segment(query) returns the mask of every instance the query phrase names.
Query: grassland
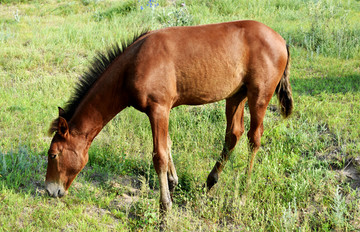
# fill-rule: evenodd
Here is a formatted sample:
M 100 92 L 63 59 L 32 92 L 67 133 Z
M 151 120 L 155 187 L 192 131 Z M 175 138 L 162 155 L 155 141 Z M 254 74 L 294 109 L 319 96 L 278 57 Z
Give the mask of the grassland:
M 254 19 L 265 23 L 280 33 L 290 43 L 292 58 L 291 81 L 296 108 L 291 118 L 283 121 L 275 109 L 277 102 L 273 98 L 264 122 L 265 131 L 253 174 L 253 182 L 244 205 L 240 198 L 244 190 L 245 172 L 248 156 L 245 135 L 240 141 L 218 183 L 210 193 L 205 193 L 202 186 L 221 150 L 225 131 L 224 102 L 198 107 L 178 107 L 171 112 L 170 131 L 173 142 L 172 152 L 180 183 L 174 196 L 175 204 L 167 219 L 167 230 L 172 231 L 347 231 L 360 230 L 359 168 L 360 162 L 360 1 L 305 0 L 239 1 L 230 0 L 182 1 L 156 1 L 160 5 L 149 6 L 146 1 L 110 1 L 106 0 L 56 1 L 26 1 L 0 0 L 0 231 L 153 231 L 159 229 L 158 186 L 151 158 L 152 145 L 150 125 L 145 115 L 129 108 L 113 119 L 96 138 L 89 152 L 90 161 L 75 181 L 66 197 L 57 200 L 47 197 L 43 189 L 46 169 L 46 154 L 51 138 L 47 137 L 48 126 L 57 115 L 57 106 L 62 106 L 68 99 L 79 76 L 85 71 L 96 51 L 103 51 L 113 43 L 129 38 L 145 28 L 155 29 L 168 26 L 194 25 L 242 19 Z M 249 114 L 246 109 L 246 129 L 249 124 Z

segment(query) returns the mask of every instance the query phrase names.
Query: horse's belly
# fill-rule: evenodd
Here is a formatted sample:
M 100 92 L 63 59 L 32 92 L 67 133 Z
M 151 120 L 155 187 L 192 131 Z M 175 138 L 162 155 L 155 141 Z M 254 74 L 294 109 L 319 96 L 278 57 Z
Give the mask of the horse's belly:
M 232 51 L 230 52 L 225 49 L 218 49 L 214 52 L 216 49 L 212 49 L 205 49 L 200 53 L 192 54 L 182 60 L 176 62 L 176 74 L 177 90 L 180 101 L 184 101 L 184 104 L 204 104 L 219 101 L 228 98 L 237 92 L 243 84 L 245 74 L 247 69 L 245 65 L 243 53 L 241 49 L 233 48 L 239 52 Z
M 205 104 L 219 101 L 228 98 L 237 93 L 239 89 L 243 86 L 243 79 L 241 73 L 236 75 L 228 73 L 228 75 L 221 75 L 220 73 L 217 75 L 211 75 L 187 77 L 183 77 L 181 83 L 177 82 L 177 89 L 179 100 L 178 98 L 179 103 L 192 105 Z

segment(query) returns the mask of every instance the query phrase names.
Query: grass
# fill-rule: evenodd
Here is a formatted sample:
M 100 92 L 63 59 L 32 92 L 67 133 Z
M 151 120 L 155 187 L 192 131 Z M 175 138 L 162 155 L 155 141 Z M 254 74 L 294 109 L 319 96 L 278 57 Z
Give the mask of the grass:
M 46 153 L 51 139 L 46 134 L 51 121 L 56 117 L 58 107 L 66 102 L 79 75 L 84 72 L 96 51 L 103 51 L 114 42 L 126 39 L 145 28 L 155 29 L 175 25 L 193 25 L 243 19 L 253 19 L 264 22 L 280 33 L 290 43 L 292 59 L 291 81 L 295 103 L 295 113 L 287 120 L 282 120 L 277 111 L 268 110 L 264 123 L 265 130 L 255 166 L 251 188 L 244 203 L 241 197 L 244 190 L 245 173 L 248 157 L 246 136 L 242 137 L 218 183 L 208 195 L 201 187 L 222 149 L 225 127 L 224 102 L 198 107 L 178 107 L 171 112 L 170 131 L 173 142 L 172 152 L 180 182 L 174 196 L 174 207 L 167 218 L 169 231 L 347 231 L 360 230 L 360 205 L 357 179 L 346 178 L 343 171 L 352 165 L 356 171 L 360 150 L 360 64 L 359 31 L 360 3 L 354 0 L 342 1 L 321 0 L 317 1 L 298 0 L 254 1 L 213 0 L 201 1 L 156 1 L 156 7 L 148 7 L 146 1 L 108 1 L 92 0 L 70 1 L 0 1 L 0 216 L 0 229 L 6 231 L 18 230 L 33 231 L 80 231 L 89 230 L 112 231 L 153 231 L 159 228 L 158 200 L 159 196 L 157 178 L 151 160 L 152 145 L 150 125 L 145 115 L 129 108 L 113 119 L 96 138 L 89 152 L 90 158 L 88 165 L 75 180 L 66 197 L 59 199 L 49 199 L 43 189 L 46 170 Z M 246 109 L 245 127 L 249 129 L 249 113 Z M 275 97 L 270 104 L 277 105 Z

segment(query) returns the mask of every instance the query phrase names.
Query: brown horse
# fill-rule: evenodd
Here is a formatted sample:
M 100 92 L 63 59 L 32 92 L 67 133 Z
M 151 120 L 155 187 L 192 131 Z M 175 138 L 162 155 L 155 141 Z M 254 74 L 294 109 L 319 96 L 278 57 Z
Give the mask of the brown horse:
M 59 108 L 59 117 L 51 124 L 50 133 L 56 132 L 50 145 L 46 178 L 46 189 L 51 197 L 60 197 L 64 195 L 74 179 L 88 161 L 88 150 L 94 138 L 113 117 L 125 108 L 131 106 L 148 115 L 151 124 L 153 139 L 153 163 L 159 178 L 160 190 L 160 205 L 163 210 L 170 210 L 172 203 L 170 195 L 178 182 L 177 176 L 170 152 L 170 138 L 168 133 L 169 115 L 172 108 L 181 105 L 201 105 L 226 99 L 226 112 L 227 124 L 223 151 L 207 179 L 207 188 L 210 189 L 217 181 L 220 173 L 244 130 L 244 104 L 248 101 L 251 118 L 250 129 L 247 135 L 249 140 L 251 151 L 248 167 L 249 179 L 253 166 L 254 158 L 260 146 L 260 141 L 263 131 L 263 120 L 267 106 L 275 91 L 279 98 L 282 115 L 286 117 L 292 112 L 292 96 L 289 81 L 289 51 L 283 38 L 269 27 L 254 21 L 237 21 L 217 24 L 199 26 L 166 28 L 145 33 L 136 38 L 127 46 L 124 42 L 120 48 L 117 44 L 105 54 L 99 54 L 88 71 L 82 78 L 73 97 L 67 104 L 65 110 Z

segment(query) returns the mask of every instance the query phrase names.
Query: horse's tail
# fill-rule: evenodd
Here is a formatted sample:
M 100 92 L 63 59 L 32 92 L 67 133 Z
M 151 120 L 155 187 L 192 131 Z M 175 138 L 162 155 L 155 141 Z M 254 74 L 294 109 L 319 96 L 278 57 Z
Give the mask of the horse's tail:
M 292 92 L 289 80 L 290 70 L 290 56 L 289 47 L 290 46 L 286 45 L 288 57 L 286 65 L 283 76 L 282 77 L 276 88 L 276 92 L 280 105 L 281 115 L 285 118 L 289 116 L 292 112 L 293 108 L 293 103 Z

